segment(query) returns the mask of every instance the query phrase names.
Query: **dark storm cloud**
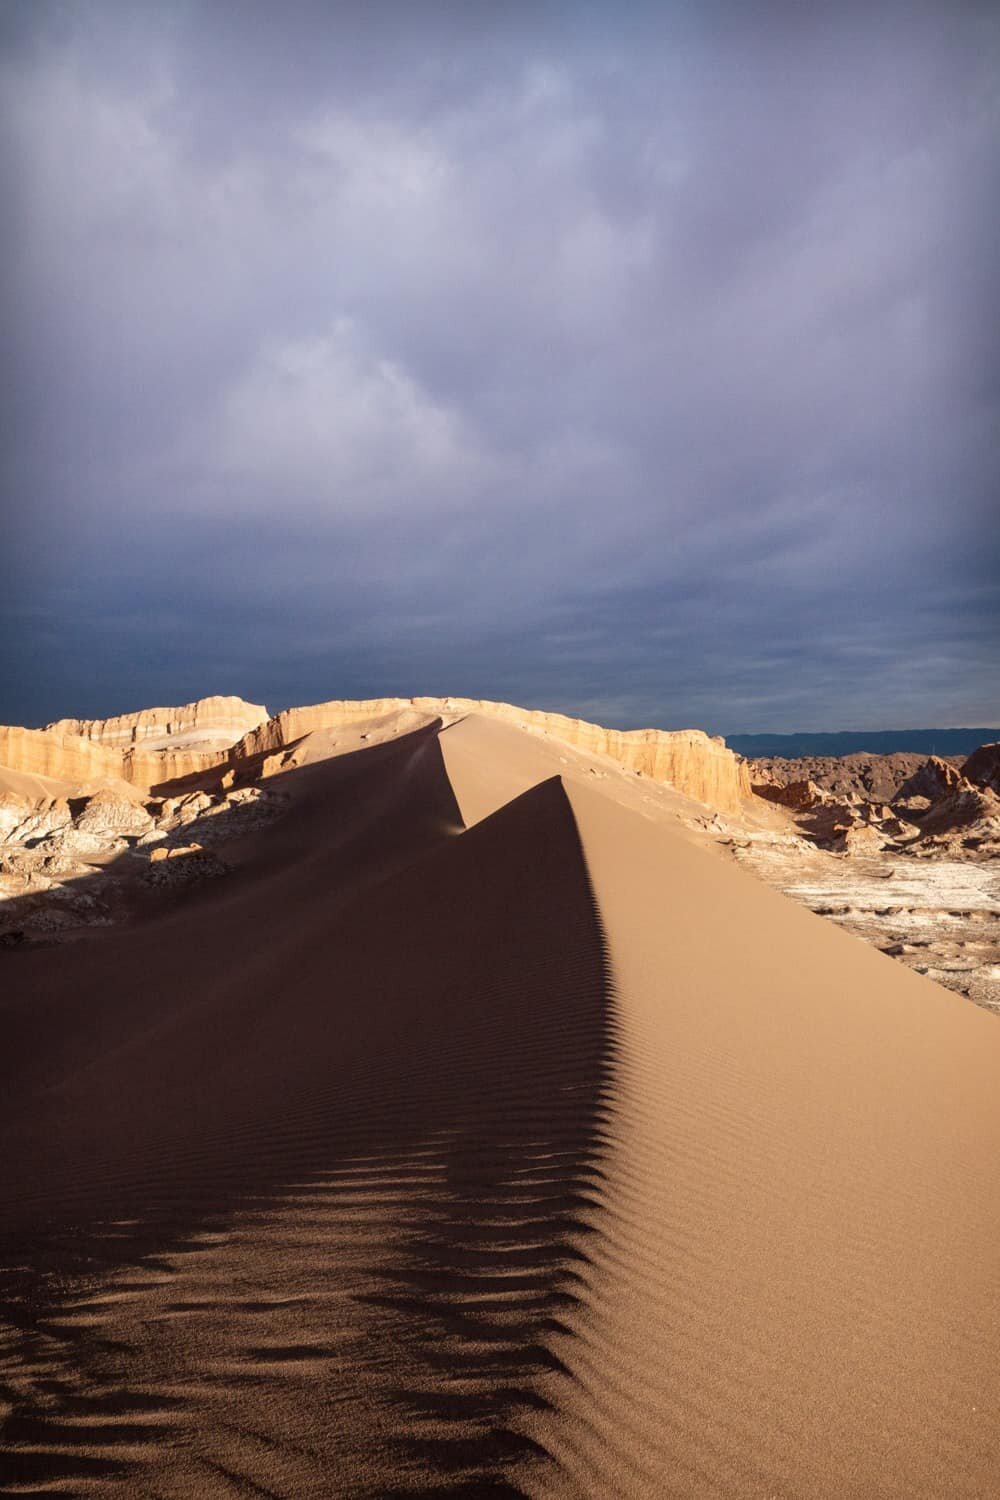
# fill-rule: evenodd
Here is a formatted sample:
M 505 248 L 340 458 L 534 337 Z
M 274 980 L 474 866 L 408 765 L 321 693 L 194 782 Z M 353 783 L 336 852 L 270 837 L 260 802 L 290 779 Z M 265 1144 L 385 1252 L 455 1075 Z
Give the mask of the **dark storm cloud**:
M 3 390 L 12 438 L 5 446 L 7 718 L 34 720 L 233 690 L 270 703 L 391 692 L 456 692 L 547 704 L 614 722 L 701 723 L 718 731 L 994 721 L 999 703 L 995 430 L 1000 386 L 992 320 L 1000 31 L 992 6 L 648 6 L 409 4 L 33 4 L 8 4 L 1 18 L 8 343 Z

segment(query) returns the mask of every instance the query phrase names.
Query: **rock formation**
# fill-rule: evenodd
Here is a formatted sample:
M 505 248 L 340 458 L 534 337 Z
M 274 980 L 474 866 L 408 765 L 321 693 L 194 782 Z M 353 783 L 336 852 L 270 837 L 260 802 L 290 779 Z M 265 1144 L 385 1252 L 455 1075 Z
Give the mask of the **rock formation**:
M 937 756 L 930 756 L 899 786 L 892 801 L 905 802 L 914 797 L 925 797 L 933 801 L 960 789 L 966 784 L 963 774 L 952 764 Z
M 790 783 L 809 779 L 822 790 L 843 797 L 853 793 L 885 803 L 894 800 L 900 787 L 928 759 L 924 753 L 898 752 L 883 755 L 859 752 L 843 756 L 808 756 L 797 759 L 774 757 L 755 759 L 748 762 L 751 779 L 757 794 L 767 796 L 764 786 L 786 786 Z M 958 768 L 962 757 L 937 758 Z
M 32 810 L 32 804 L 29 798 L 10 791 L 2 791 L 0 795 L 0 842 L 26 821 Z
M 964 763 L 961 768 L 962 776 L 971 783 L 983 789 L 1000 793 L 1000 743 L 991 743 L 979 747 Z
M 977 787 L 964 782 L 935 801 L 919 820 L 922 835 L 938 834 L 966 828 L 973 824 L 994 823 L 1000 820 L 1000 797 L 990 790 Z
M 122 756 L 120 751 L 105 747 L 79 736 L 54 730 L 34 730 L 13 726 L 0 726 L 0 765 L 33 775 L 77 783 L 122 776 Z
M 218 850 L 264 828 L 284 813 L 288 798 L 282 790 L 246 787 L 211 794 L 199 792 L 141 803 L 132 789 L 119 782 L 117 789 L 106 787 L 89 796 L 71 798 L 43 796 L 36 800 L 11 792 L 0 793 L 0 947 L 72 935 L 79 927 L 108 925 L 135 912 L 135 887 L 175 887 L 226 874 L 230 867 Z
M 0 765 L 77 784 L 117 777 L 149 792 L 179 779 L 218 770 L 223 774 L 255 755 L 280 755 L 305 735 L 321 729 L 348 728 L 391 720 L 397 733 L 436 717 L 451 723 L 471 713 L 485 714 L 611 760 L 624 769 L 662 782 L 721 811 L 734 811 L 751 791 L 746 765 L 721 740 L 694 729 L 618 731 L 562 715 L 482 700 L 422 697 L 409 699 L 339 700 L 284 711 L 267 720 L 265 709 L 236 698 L 210 698 L 179 708 L 153 709 L 105 720 L 59 720 L 40 731 L 0 726 Z
M 250 728 L 266 719 L 266 709 L 237 698 L 216 697 L 175 708 L 157 708 L 103 720 L 60 720 L 39 730 L 0 725 L 0 766 L 77 785 L 121 779 L 145 791 L 176 779 L 205 773 L 226 761 L 228 748 Z
M 103 836 L 139 836 L 153 827 L 153 818 L 143 806 L 105 789 L 88 799 L 83 810 L 75 820 L 76 830 Z
M 803 810 L 812 808 L 822 803 L 829 796 L 823 789 L 810 779 L 789 782 L 783 785 L 765 782 L 753 782 L 753 792 L 765 799 L 794 810 Z
M 877 853 L 883 846 L 883 838 L 877 827 L 872 824 L 863 823 L 850 826 L 834 840 L 831 846 L 833 851 L 852 855 Z
M 424 697 L 334 701 L 284 711 L 268 719 L 242 699 L 221 699 L 96 721 L 61 720 L 43 730 L 0 728 L 0 764 L 20 773 L 0 782 L 0 879 L 0 946 L 72 940 L 82 927 L 111 925 L 185 894 L 188 886 L 238 870 L 255 836 L 283 814 L 296 790 L 295 769 L 380 744 L 437 721 L 491 737 L 515 735 L 556 774 L 579 756 L 586 771 L 646 807 L 667 799 L 690 828 L 697 825 L 776 885 L 844 923 L 883 946 L 902 942 L 924 964 L 929 941 L 947 982 L 992 1004 L 1000 971 L 999 924 L 965 899 L 963 881 L 974 884 L 1000 854 L 1000 799 L 992 788 L 1000 772 L 1000 745 L 983 746 L 959 768 L 948 759 L 911 754 L 749 764 L 701 731 L 615 730 L 565 716 L 482 700 Z M 672 787 L 714 810 L 692 809 L 663 791 Z M 915 890 L 900 899 L 907 877 Z
M 352 726 L 402 714 L 438 717 L 449 723 L 473 713 L 496 718 L 591 753 L 606 757 L 625 769 L 666 784 L 721 811 L 735 811 L 752 790 L 746 764 L 727 748 L 724 741 L 697 730 L 668 731 L 653 729 L 619 731 L 562 715 L 483 700 L 417 697 L 364 700 L 340 700 L 284 711 L 248 734 L 233 750 L 234 760 L 258 754 L 275 753 L 315 730 Z
M 45 733 L 77 736 L 123 750 L 136 745 L 148 750 L 168 744 L 176 750 L 188 744 L 225 750 L 246 733 L 267 719 L 267 707 L 249 703 L 236 696 L 212 696 L 178 707 L 159 707 L 99 720 L 63 719 L 45 726 Z

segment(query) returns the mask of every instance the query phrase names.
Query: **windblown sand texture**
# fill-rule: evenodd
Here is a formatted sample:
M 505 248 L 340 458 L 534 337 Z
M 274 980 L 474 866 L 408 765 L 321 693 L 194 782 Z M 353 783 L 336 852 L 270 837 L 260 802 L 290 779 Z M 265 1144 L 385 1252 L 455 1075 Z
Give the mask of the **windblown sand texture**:
M 598 780 L 585 758 L 475 713 L 285 772 L 291 810 L 264 831 L 228 879 L 191 890 L 148 918 L 61 946 L 0 952 L 1 1471 L 8 1494 L 226 1500 L 230 1497 L 552 1496 L 733 1497 L 990 1497 L 1000 1492 L 1000 1090 L 1000 1031 L 996 1019 L 869 949 L 695 844 L 632 781 Z

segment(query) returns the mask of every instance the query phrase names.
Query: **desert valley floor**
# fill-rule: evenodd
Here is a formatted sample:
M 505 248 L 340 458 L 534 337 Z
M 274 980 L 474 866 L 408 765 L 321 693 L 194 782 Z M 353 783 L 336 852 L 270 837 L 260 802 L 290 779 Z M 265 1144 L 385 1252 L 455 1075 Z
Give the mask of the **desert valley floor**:
M 768 887 L 710 837 L 723 812 L 509 717 L 406 711 L 296 735 L 290 750 L 247 736 L 247 792 L 231 767 L 214 803 L 197 768 L 169 767 L 185 795 L 205 796 L 162 859 L 126 840 L 112 862 L 73 877 L 77 901 L 111 901 L 67 940 L 45 926 L 0 950 L 0 1489 L 12 1494 L 226 1500 L 248 1497 L 568 1496 L 788 1500 L 986 1500 L 1000 1492 L 1000 1026 L 996 1017 Z M 39 769 L 11 773 L 12 797 L 56 785 Z M 705 801 L 724 775 L 715 750 L 706 753 Z

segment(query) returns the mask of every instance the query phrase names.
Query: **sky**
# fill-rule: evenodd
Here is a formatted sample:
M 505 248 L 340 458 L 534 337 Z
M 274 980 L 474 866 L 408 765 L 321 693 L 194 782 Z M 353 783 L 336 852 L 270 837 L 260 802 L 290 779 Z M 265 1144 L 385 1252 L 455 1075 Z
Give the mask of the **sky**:
M 1000 275 L 1000 7 L 989 3 L 590 3 L 586 0 L 330 0 L 5 0 L 0 10 L 3 538 L 0 547 L 0 720 L 32 724 L 231 692 L 274 708 L 340 697 L 455 693 L 559 710 L 615 725 L 700 726 L 714 733 L 1000 723 Z

